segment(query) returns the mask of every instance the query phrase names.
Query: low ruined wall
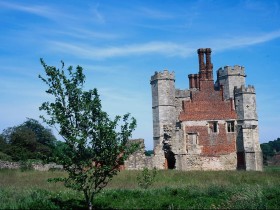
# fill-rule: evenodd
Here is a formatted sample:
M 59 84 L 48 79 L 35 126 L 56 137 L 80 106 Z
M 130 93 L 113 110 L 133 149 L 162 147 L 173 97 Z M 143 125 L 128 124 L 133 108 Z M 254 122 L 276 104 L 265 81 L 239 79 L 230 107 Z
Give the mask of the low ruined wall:
M 62 170 L 63 168 L 63 166 L 62 165 L 58 165 L 54 163 L 44 164 L 36 163 L 32 163 L 34 164 L 31 164 L 33 169 L 35 170 L 42 171 L 47 171 L 51 169 L 55 169 Z M 20 169 L 22 166 L 22 164 L 18 162 L 2 161 L 0 159 L 0 169 Z
M 146 156 L 145 154 L 145 150 L 144 139 L 137 139 L 133 140 L 129 140 L 132 142 L 141 144 L 140 145 L 140 149 L 129 156 L 124 165 L 124 169 L 129 170 L 140 170 L 144 168 L 149 168 L 149 169 L 153 168 L 153 159 L 152 161 L 153 156 Z
M 33 166 L 34 170 L 43 171 L 49 171 L 50 169 L 63 170 L 63 166 L 62 165 L 58 165 L 54 163 L 50 163 L 48 164 L 32 164 L 32 168 Z
M 21 165 L 20 163 L 16 162 L 2 161 L 0 159 L 0 169 L 19 169 Z

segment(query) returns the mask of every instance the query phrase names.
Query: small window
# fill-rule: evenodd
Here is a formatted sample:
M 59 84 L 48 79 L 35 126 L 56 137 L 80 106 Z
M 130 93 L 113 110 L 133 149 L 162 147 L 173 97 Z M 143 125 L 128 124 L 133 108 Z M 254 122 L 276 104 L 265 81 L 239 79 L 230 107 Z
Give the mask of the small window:
M 213 122 L 209 122 L 209 133 L 218 133 L 218 122 L 216 121 L 211 121 Z
M 228 121 L 227 124 L 227 132 L 235 132 L 235 126 L 234 121 Z
M 189 152 L 189 148 L 190 148 L 194 145 L 198 145 L 198 133 L 187 133 L 186 138 L 186 150 L 187 154 Z
M 198 138 L 197 133 L 188 133 L 187 136 L 187 144 L 193 145 L 198 144 Z

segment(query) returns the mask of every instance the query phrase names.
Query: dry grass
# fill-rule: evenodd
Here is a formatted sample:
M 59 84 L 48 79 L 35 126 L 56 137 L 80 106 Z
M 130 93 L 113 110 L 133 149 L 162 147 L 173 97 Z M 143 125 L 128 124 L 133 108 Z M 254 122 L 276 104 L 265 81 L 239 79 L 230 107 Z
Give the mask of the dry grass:
M 274 170 L 275 171 L 270 170 L 265 172 L 243 171 L 190 171 L 188 172 L 172 170 L 159 170 L 152 188 L 172 187 L 187 187 L 191 185 L 201 186 L 205 185 L 209 186 L 210 185 L 237 185 L 244 184 L 253 185 L 258 184 L 264 186 L 268 186 L 272 184 L 276 185 L 280 185 L 280 171 Z M 53 191 L 61 190 L 65 189 L 62 183 L 51 183 L 47 182 L 48 179 L 56 177 L 67 176 L 66 172 L 58 171 L 41 172 L 39 171 L 26 171 L 22 172 L 19 170 L 0 170 L 0 187 L 12 187 L 24 188 L 35 187 Z M 122 171 L 108 184 L 107 188 L 112 189 L 133 189 L 138 188 L 137 177 L 140 171 L 126 170 L 128 171 Z
M 190 171 L 162 170 L 163 171 L 158 171 L 153 188 L 171 187 L 187 187 L 191 185 L 201 186 L 218 185 L 226 186 L 229 185 L 237 185 L 246 184 L 251 185 L 260 184 L 264 186 L 268 186 L 272 184 L 280 185 L 280 172 L 278 171 L 257 172 L 253 171 Z M 112 181 L 108 186 L 108 188 L 129 189 L 133 189 L 138 187 L 136 180 L 139 171 L 121 171 L 118 176 L 114 177 Z
M 148 209 L 152 208 L 159 209 L 203 208 L 242 209 L 275 209 L 279 208 L 280 204 L 279 198 L 280 194 L 280 174 L 279 170 L 269 170 L 265 172 L 225 171 L 197 171 L 185 172 L 173 170 L 158 171 L 155 182 L 148 191 L 139 189 L 137 182 L 137 176 L 141 171 L 121 171 L 109 184 L 106 189 L 97 196 L 94 204 L 96 208 L 127 209 L 125 208 Z M 49 208 L 79 208 L 84 205 L 81 192 L 80 194 L 65 188 L 61 183 L 48 183 L 46 179 L 68 175 L 60 171 L 48 172 L 9 170 L 0 170 L 0 208 L 11 208 L 15 209 L 28 208 L 38 208 L 46 206 Z
M 49 180 L 47 179 L 57 177 L 64 176 L 68 175 L 65 172 L 59 171 L 48 172 L 34 171 L 33 170 L 29 171 L 25 171 L 23 172 L 19 170 L 11 170 L 5 169 L 7 170 L 0 170 L 0 188 L 5 188 L 10 187 L 22 189 L 34 188 L 38 188 L 47 190 L 54 191 L 64 190 L 65 188 L 62 183 L 52 183 L 46 181 Z

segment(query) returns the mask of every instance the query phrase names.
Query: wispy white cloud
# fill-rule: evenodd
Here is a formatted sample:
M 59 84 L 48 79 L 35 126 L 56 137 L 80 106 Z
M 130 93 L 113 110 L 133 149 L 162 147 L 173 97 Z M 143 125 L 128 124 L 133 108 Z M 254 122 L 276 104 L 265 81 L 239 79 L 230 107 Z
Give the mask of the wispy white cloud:
M 15 10 L 24 12 L 34 14 L 40 16 L 47 17 L 49 18 L 54 16 L 55 15 L 59 14 L 58 11 L 54 10 L 55 9 L 48 7 L 50 6 L 34 5 L 28 5 L 18 4 L 7 2 L 0 2 L 0 6 L 3 8 Z
M 46 18 L 56 22 L 62 22 L 62 20 L 66 21 L 64 23 L 75 20 L 83 20 L 83 16 L 82 19 L 80 16 L 74 15 L 65 11 L 65 9 L 44 4 L 23 4 L 17 3 L 5 2 L 1 1 L 0 4 L 1 9 L 5 9 L 17 11 L 30 14 L 37 15 L 37 16 Z
M 143 16 L 147 18 L 148 16 L 148 18 L 157 19 L 169 19 L 174 18 L 174 16 L 167 12 L 161 11 L 162 10 L 153 9 L 146 7 L 142 7 L 138 8 L 138 10 Z
M 248 11 L 250 11 L 261 14 L 262 15 L 268 16 L 272 16 L 277 15 L 277 14 L 279 11 L 279 1 L 277 0 L 263 1 L 247 0 L 245 1 L 241 1 L 239 6 L 242 7 L 243 7 Z
M 141 44 L 135 44 L 122 46 L 104 47 L 90 47 L 87 45 L 70 44 L 65 42 L 60 42 L 54 41 L 50 43 L 51 50 L 58 51 L 65 53 L 76 53 L 74 54 L 86 58 L 100 59 L 120 56 L 137 55 L 153 53 L 162 54 L 168 56 L 180 56 L 185 57 L 192 53 L 193 49 L 184 47 L 178 44 L 170 42 L 152 42 Z
M 54 34 L 61 35 L 65 35 L 71 37 L 82 39 L 94 39 L 96 38 L 106 40 L 112 40 L 120 38 L 122 36 L 112 33 L 105 32 L 101 32 L 91 29 L 93 30 L 83 28 L 81 27 L 72 27 L 68 28 L 64 28 L 64 30 L 58 29 L 52 30 L 53 35 Z M 43 32 L 41 28 L 41 32 L 43 33 L 46 33 L 45 29 Z M 51 29 L 49 30 L 48 31 L 49 34 Z
M 104 14 L 103 16 L 99 9 L 99 4 L 96 4 L 95 6 L 91 8 L 91 12 L 92 16 L 91 18 L 95 21 L 101 23 L 105 23 L 105 19 Z
M 102 73 L 106 75 L 107 74 L 119 74 L 119 72 L 128 71 L 130 70 L 127 66 L 123 65 L 104 65 L 95 65 L 87 64 L 83 64 L 83 66 L 82 66 L 85 70 L 94 72 L 98 73 Z
M 99 47 L 91 46 L 83 44 L 75 44 L 64 42 L 55 41 L 51 41 L 49 44 L 51 50 L 56 51 L 78 55 L 84 58 L 101 59 L 113 57 L 126 56 L 149 54 L 159 54 L 167 56 L 172 56 L 187 57 L 193 54 L 193 51 L 199 46 L 209 46 L 216 51 L 221 51 L 228 50 L 234 48 L 239 48 L 258 44 L 270 41 L 276 39 L 280 38 L 280 29 L 269 33 L 251 36 L 235 36 L 210 40 L 195 40 L 191 43 L 186 43 L 184 44 L 172 42 L 150 42 L 139 44 L 135 44 L 120 46 Z
M 278 31 L 275 31 L 263 34 L 257 34 L 253 36 L 235 36 L 226 38 L 222 38 L 218 40 L 213 40 L 212 43 L 210 42 L 213 46 L 213 49 L 217 50 L 217 51 L 229 49 L 233 48 L 250 46 L 258 44 L 267 42 L 276 39 L 280 38 L 280 30 L 276 30 Z

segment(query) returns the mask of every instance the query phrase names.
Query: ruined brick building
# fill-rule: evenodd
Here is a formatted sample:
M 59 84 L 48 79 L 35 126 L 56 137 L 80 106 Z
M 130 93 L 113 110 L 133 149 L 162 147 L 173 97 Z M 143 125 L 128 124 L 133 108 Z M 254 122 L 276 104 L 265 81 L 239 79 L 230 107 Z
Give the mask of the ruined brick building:
M 215 84 L 213 78 L 213 65 L 211 62 L 211 48 L 198 49 L 199 66 L 199 70 L 198 74 L 192 74 L 188 75 L 189 81 L 189 89 L 181 90 L 175 88 L 175 74 L 166 70 L 162 72 L 156 72 L 151 78 L 153 123 L 154 156 L 147 161 L 144 156 L 130 157 L 130 162 L 134 160 L 134 166 L 128 168 L 137 168 L 137 158 L 142 161 L 142 165 L 149 167 L 156 167 L 160 169 L 197 170 L 234 170 L 238 169 L 253 170 L 262 170 L 262 154 L 259 143 L 258 120 L 256 109 L 256 94 L 253 86 L 246 86 L 245 81 L 245 71 L 244 67 L 235 65 L 234 67 L 226 66 L 217 70 L 217 79 Z

